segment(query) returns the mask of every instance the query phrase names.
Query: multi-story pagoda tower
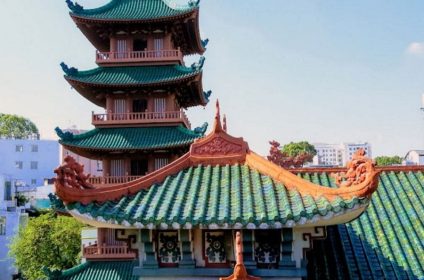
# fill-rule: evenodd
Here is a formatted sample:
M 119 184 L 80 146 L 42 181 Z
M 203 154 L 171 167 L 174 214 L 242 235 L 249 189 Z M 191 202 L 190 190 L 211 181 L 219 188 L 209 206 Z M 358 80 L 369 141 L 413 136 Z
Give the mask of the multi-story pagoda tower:
M 187 67 L 184 63 L 184 55 L 204 54 L 207 40 L 202 41 L 199 34 L 199 1 L 191 1 L 185 6 L 172 5 L 163 0 L 113 0 L 105 6 L 94 9 L 86 9 L 70 0 L 66 0 L 70 10 L 71 17 L 79 28 L 96 49 L 95 57 L 98 68 L 86 71 L 80 71 L 63 63 L 61 65 L 65 73 L 65 78 L 83 97 L 106 110 L 102 113 L 92 113 L 92 123 L 96 128 L 79 136 L 64 132 L 58 128 L 57 133 L 63 146 L 73 152 L 86 157 L 103 161 L 104 178 L 91 178 L 91 183 L 105 185 L 128 182 L 162 167 L 187 152 L 190 144 L 205 133 L 206 125 L 191 131 L 191 125 L 184 111 L 189 107 L 207 104 L 210 92 L 204 93 L 202 86 L 202 67 L 205 58 L 201 57 L 200 62 Z

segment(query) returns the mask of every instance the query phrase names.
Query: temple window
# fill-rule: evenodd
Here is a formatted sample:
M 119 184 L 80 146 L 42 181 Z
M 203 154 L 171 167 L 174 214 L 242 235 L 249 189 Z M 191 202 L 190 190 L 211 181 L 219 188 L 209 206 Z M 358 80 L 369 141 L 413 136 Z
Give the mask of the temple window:
M 154 112 L 157 113 L 161 113 L 166 112 L 166 98 L 155 98 L 154 101 Z M 155 114 L 155 117 L 158 118 L 163 114 Z
M 203 251 L 205 262 L 206 267 L 226 267 L 229 265 L 229 261 L 227 257 L 227 253 L 226 243 L 227 245 L 226 239 L 227 241 L 226 235 L 224 231 L 203 231 L 203 245 L 204 251 Z M 228 241 L 231 245 L 231 233 Z
M 259 230 L 255 232 L 255 257 L 257 264 L 258 268 L 277 268 L 280 256 L 281 232 L 278 230 L 271 230 L 263 231 Z
M 117 58 L 125 58 L 125 57 L 127 50 L 127 40 L 123 39 L 118 39 L 116 42 L 116 48 Z
M 159 231 L 157 237 L 158 251 L 158 261 L 160 266 L 165 267 L 177 267 L 181 259 L 181 249 L 180 251 L 181 246 L 178 235 L 178 231 Z
M 125 164 L 124 160 L 111 160 L 111 168 L 110 172 L 111 176 L 124 176 L 125 174 Z
M 0 219 L 0 235 L 6 235 L 6 218 L 5 216 L 1 216 Z
M 155 161 L 155 170 L 157 170 L 165 166 L 169 163 L 169 159 L 167 158 L 156 158 Z

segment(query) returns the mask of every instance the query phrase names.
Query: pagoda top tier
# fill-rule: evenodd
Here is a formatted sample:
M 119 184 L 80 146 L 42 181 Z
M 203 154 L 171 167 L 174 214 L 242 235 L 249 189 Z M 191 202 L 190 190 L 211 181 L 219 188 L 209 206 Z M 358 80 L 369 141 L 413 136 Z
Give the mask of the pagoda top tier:
M 199 1 L 189 1 L 187 5 L 177 5 L 165 0 L 112 0 L 107 4 L 101 7 L 92 9 L 85 9 L 80 5 L 70 0 L 66 0 L 72 18 L 81 30 L 99 51 L 104 51 L 108 49 L 108 37 L 125 32 L 132 34 L 139 32 L 142 34 L 149 33 L 167 32 L 172 33 L 173 39 L 181 49 L 184 55 L 193 54 L 203 54 L 208 40 L 202 41 L 200 38 L 198 22 L 199 10 Z

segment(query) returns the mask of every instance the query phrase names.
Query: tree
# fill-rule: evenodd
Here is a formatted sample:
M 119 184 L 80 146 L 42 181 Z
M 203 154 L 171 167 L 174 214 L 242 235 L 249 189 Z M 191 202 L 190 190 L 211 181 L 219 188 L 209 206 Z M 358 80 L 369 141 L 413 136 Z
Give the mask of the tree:
M 12 241 L 10 248 L 10 255 L 15 258 L 15 263 L 25 278 L 29 280 L 41 279 L 45 278 L 43 271 L 43 267 L 47 267 L 51 270 L 61 270 L 71 268 L 79 263 L 79 255 L 81 247 L 81 241 L 80 232 L 83 225 L 71 217 L 61 216 L 56 217 L 53 211 L 35 218 L 31 218 L 26 227 L 20 229 L 19 233 Z
M 380 157 L 376 157 L 375 160 L 377 166 L 384 166 L 397 165 L 401 164 L 403 159 L 399 156 L 378 156 Z
M 284 145 L 282 149 L 281 146 L 277 141 L 270 141 L 270 153 L 268 157 L 267 156 L 268 160 L 284 168 L 297 168 L 301 167 L 308 162 L 312 162 L 313 158 L 316 153 L 314 146 L 305 141 L 296 143 L 291 142 L 290 144 Z
M 290 142 L 290 143 L 283 146 L 282 151 L 283 153 L 289 155 L 287 156 L 294 157 L 299 156 L 304 154 L 308 154 L 309 155 L 313 158 L 317 153 L 313 145 L 312 145 L 306 141 L 303 141 L 299 142 Z
M 28 138 L 33 135 L 35 135 L 39 133 L 38 129 L 34 123 L 28 119 L 20 116 L 0 113 L 0 137 L 9 138 L 21 139 Z

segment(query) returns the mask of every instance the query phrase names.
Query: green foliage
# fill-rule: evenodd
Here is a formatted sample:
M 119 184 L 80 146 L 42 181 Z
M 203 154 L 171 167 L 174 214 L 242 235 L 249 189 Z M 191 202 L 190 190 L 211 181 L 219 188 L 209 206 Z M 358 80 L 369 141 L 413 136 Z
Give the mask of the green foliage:
M 403 159 L 399 156 L 378 156 L 380 157 L 376 157 L 375 160 L 377 166 L 384 166 L 397 165 L 401 164 Z
M 83 225 L 71 217 L 60 216 L 56 217 L 51 211 L 50 213 L 34 218 L 30 218 L 28 224 L 25 228 L 21 228 L 19 233 L 13 240 L 10 249 L 10 255 L 15 258 L 15 263 L 25 278 L 29 280 L 44 279 L 43 267 L 47 267 L 51 270 L 61 270 L 71 268 L 79 263 L 79 255 L 81 247 L 81 240 L 80 233 Z
M 299 142 L 291 142 L 288 144 L 284 145 L 281 151 L 288 156 L 293 157 L 299 156 L 303 154 L 307 154 L 313 157 L 317 154 L 317 152 L 314 147 L 313 145 L 306 141 L 303 141 Z
M 29 200 L 25 195 L 24 195 L 20 193 L 18 193 L 15 197 L 17 201 L 17 206 L 23 206 L 30 201 Z
M 24 139 L 39 133 L 38 129 L 34 123 L 28 119 L 20 116 L 0 113 L 0 137 L 20 139 Z

